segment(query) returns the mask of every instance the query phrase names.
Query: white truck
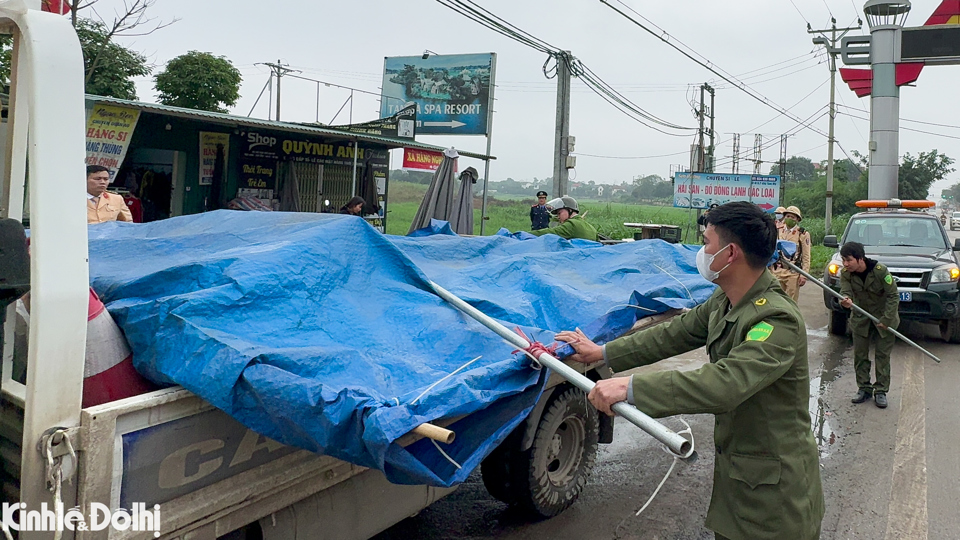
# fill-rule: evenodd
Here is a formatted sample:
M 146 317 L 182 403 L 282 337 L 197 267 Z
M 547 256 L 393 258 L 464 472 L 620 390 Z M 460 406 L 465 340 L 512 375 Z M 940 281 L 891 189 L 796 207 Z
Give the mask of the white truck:
M 0 386 L 0 450 L 4 526 L 20 527 L 19 538 L 133 539 L 162 537 L 196 540 L 259 538 L 361 539 L 369 537 L 414 514 L 453 490 L 430 487 L 392 485 L 381 472 L 278 444 L 255 433 L 184 389 L 170 388 L 82 409 L 88 298 L 87 227 L 83 209 L 84 115 L 83 61 L 77 36 L 65 18 L 40 11 L 40 0 L 8 0 L 0 3 L 0 31 L 14 35 L 13 65 L 0 198 L 0 305 L 4 310 L 2 382 Z M 560 512 L 575 501 L 593 464 L 598 442 L 612 441 L 613 421 L 586 405 L 582 393 L 554 377 L 530 416 L 482 465 L 483 479 L 492 495 L 547 517 Z M 17 351 L 15 299 L 30 287 L 30 322 L 24 351 Z M 28 258 L 21 225 L 25 196 L 29 201 L 30 254 Z M 20 383 L 13 374 L 13 359 L 18 353 L 26 356 L 26 380 Z M 595 367 L 586 372 L 594 380 L 607 375 Z M 56 501 L 62 501 L 66 513 L 56 514 Z

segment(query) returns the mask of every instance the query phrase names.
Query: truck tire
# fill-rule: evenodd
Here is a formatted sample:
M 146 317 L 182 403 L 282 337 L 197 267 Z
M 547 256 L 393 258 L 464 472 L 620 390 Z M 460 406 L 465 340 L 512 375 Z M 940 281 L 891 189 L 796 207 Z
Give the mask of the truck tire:
M 945 320 L 940 322 L 940 326 L 941 336 L 943 340 L 949 343 L 960 343 L 960 318 L 955 318 L 953 319 Z
M 831 310 L 829 324 L 829 332 L 834 335 L 846 336 L 848 319 L 849 316 L 847 312 Z
M 588 402 L 584 393 L 573 387 L 554 393 L 540 418 L 532 447 L 526 451 L 519 451 L 521 429 L 516 430 L 481 464 L 481 472 L 485 487 L 492 496 L 510 505 L 519 507 L 538 517 L 547 518 L 557 515 L 574 503 L 582 491 L 594 467 L 598 448 L 599 414 Z

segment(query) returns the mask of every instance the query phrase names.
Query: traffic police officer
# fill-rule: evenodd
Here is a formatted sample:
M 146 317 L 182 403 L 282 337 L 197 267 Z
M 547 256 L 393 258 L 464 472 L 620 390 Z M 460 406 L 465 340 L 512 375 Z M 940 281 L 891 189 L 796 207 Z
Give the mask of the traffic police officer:
M 536 230 L 545 229 L 548 227 L 551 208 L 546 205 L 547 197 L 547 192 L 538 190 L 537 195 L 538 202 L 532 206 L 530 212 L 531 226 L 531 230 L 536 231 Z
M 796 251 L 790 259 L 794 264 L 809 273 L 810 269 L 811 247 L 811 234 L 798 224 L 803 218 L 799 209 L 794 205 L 786 208 L 783 214 L 783 226 L 779 231 L 779 239 L 793 242 L 797 247 Z M 799 288 L 805 284 L 807 278 L 778 263 L 772 268 L 780 283 L 781 287 L 795 302 L 799 300 Z
M 554 234 L 566 239 L 580 238 L 594 241 L 598 241 L 598 233 L 596 228 L 579 215 L 578 203 L 573 197 L 563 196 L 550 202 L 549 206 L 553 207 L 551 213 L 557 216 L 560 226 L 548 229 L 533 230 L 532 234 L 539 236 L 546 234 Z
M 849 309 L 854 303 L 878 319 L 881 324 L 876 324 L 858 312 L 852 313 L 850 323 L 854 345 L 854 364 L 858 388 L 858 394 L 852 399 L 852 403 L 863 403 L 873 395 L 876 405 L 881 408 L 886 408 L 888 404 L 886 396 L 890 385 L 890 355 L 896 340 L 894 334 L 885 330 L 889 328 L 896 329 L 899 323 L 899 293 L 895 281 L 887 268 L 882 264 L 865 256 L 863 244 L 848 241 L 841 248 L 840 253 L 844 267 L 840 277 L 841 293 L 845 298 L 840 305 Z M 876 383 L 871 383 L 869 351 L 871 341 L 875 341 L 875 363 Z
M 605 361 L 616 373 L 705 346 L 711 362 L 696 370 L 649 372 L 599 381 L 588 397 L 600 411 L 610 414 L 613 403 L 627 401 L 654 418 L 683 414 L 713 413 L 716 419 L 714 438 L 716 447 L 714 485 L 705 525 L 720 539 L 778 539 L 807 540 L 818 539 L 824 507 L 817 448 L 808 411 L 809 383 L 805 322 L 796 304 L 787 299 L 766 266 L 774 251 L 777 237 L 774 219 L 750 202 L 730 202 L 709 212 L 703 245 L 696 259 L 700 275 L 720 286 L 705 303 L 662 325 L 597 346 L 581 332 L 562 331 L 555 338 L 569 343 L 577 353 L 569 358 L 586 363 Z

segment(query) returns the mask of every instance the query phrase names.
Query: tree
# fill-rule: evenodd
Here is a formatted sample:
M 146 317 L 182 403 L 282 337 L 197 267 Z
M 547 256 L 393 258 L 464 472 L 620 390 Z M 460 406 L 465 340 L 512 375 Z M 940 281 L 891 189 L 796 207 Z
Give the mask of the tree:
M 942 199 L 951 200 L 955 205 L 960 199 L 960 182 L 959 182 L 942 191 L 941 196 Z
M 113 41 L 108 29 L 103 23 L 89 19 L 78 19 L 76 29 L 83 53 L 86 74 L 85 81 L 85 91 L 90 94 L 133 100 L 137 99 L 133 77 L 148 75 L 151 70 L 142 54 L 131 50 Z
M 784 175 L 783 179 L 784 183 L 791 183 L 808 181 L 816 179 L 816 168 L 811 159 L 801 156 L 792 156 L 786 161 Z M 770 175 L 780 175 L 780 168 L 779 164 L 774 164 L 770 170 Z
M 159 93 L 158 99 L 161 104 L 217 112 L 227 112 L 226 108 L 235 105 L 239 98 L 239 90 L 242 79 L 240 72 L 228 59 L 203 52 L 191 51 L 169 61 L 165 69 L 155 77 L 156 88 Z
M 922 152 L 915 157 L 908 153 L 904 155 L 899 171 L 899 197 L 906 200 L 915 199 L 926 199 L 931 185 L 955 170 L 951 166 L 955 161 L 934 149 L 930 152 Z

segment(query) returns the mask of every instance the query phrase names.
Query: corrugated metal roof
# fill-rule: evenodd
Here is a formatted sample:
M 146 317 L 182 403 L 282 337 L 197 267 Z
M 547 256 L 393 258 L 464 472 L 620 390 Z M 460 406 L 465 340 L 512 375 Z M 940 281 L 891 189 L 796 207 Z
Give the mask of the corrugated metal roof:
M 87 101 L 111 104 L 138 109 L 148 112 L 213 123 L 228 126 L 242 126 L 302 133 L 321 136 L 329 139 L 370 142 L 393 148 L 410 148 L 444 152 L 445 147 L 427 144 L 408 139 L 401 139 L 354 133 L 330 127 L 322 127 L 260 119 L 151 103 L 147 103 L 93 95 L 86 95 Z M 483 160 L 497 158 L 457 149 L 459 155 Z

